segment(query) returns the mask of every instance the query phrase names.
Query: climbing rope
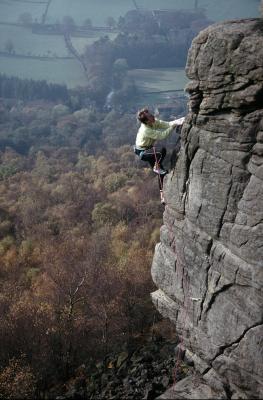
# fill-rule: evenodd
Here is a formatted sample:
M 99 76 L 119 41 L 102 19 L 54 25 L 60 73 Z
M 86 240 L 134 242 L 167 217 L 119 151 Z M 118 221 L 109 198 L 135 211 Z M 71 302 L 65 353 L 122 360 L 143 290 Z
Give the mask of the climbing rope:
M 163 192 L 163 180 L 161 178 L 160 174 L 158 174 L 159 183 L 160 191 L 161 201 L 164 201 Z M 154 145 L 153 147 L 154 154 L 155 160 L 155 161 L 157 168 L 160 168 L 159 160 L 157 158 L 156 149 Z

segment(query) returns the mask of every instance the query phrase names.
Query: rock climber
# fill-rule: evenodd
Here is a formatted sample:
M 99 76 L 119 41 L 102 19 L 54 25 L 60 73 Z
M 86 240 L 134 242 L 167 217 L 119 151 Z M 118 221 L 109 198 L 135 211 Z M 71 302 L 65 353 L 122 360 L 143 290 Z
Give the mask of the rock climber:
M 141 124 L 137 134 L 136 141 L 134 148 L 134 152 L 139 156 L 141 160 L 148 162 L 153 170 L 153 172 L 159 175 L 159 180 L 158 178 L 161 199 L 161 203 L 164 204 L 165 202 L 163 196 L 163 180 L 168 171 L 164 169 L 162 163 L 166 155 L 166 149 L 163 147 L 160 151 L 156 151 L 154 147 L 155 140 L 161 140 L 167 138 L 175 128 L 182 125 L 184 121 L 185 117 L 180 118 L 173 121 L 168 122 L 156 119 L 154 115 L 146 108 L 141 109 L 143 110 L 138 111 L 137 117 Z

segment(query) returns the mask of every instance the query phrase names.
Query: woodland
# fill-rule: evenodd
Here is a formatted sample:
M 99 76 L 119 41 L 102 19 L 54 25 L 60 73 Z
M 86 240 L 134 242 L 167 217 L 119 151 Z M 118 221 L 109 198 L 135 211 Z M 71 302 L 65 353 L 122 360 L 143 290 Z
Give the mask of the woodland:
M 44 100 L 30 100 L 2 99 L 0 107 L 0 274 L 0 398 L 29 398 L 74 375 L 74 370 L 87 360 L 103 357 L 109 350 L 129 342 L 133 336 L 145 334 L 152 325 L 154 312 L 149 296 L 152 286 L 149 270 L 154 246 L 158 239 L 162 212 L 159 203 L 157 183 L 150 170 L 136 160 L 132 150 L 136 127 L 134 114 L 120 114 L 115 111 L 103 112 L 95 108 L 81 108 L 76 111 L 65 104 Z
M 127 346 L 136 338 L 147 337 L 156 321 L 156 311 L 151 303 L 150 294 L 153 288 L 150 272 L 153 250 L 158 240 L 163 211 L 159 202 L 158 183 L 149 168 L 135 157 L 132 147 L 137 129 L 134 107 L 134 98 L 137 89 L 126 73 L 130 67 L 169 66 L 167 54 L 173 54 L 172 63 L 184 64 L 188 41 L 181 46 L 171 37 L 177 34 L 170 29 L 164 31 L 151 19 L 138 20 L 138 15 L 133 13 L 121 20 L 123 32 L 113 42 L 104 37 L 87 48 L 83 59 L 88 61 L 87 86 L 70 90 L 65 86 L 40 81 L 24 80 L 0 75 L 0 344 L 0 399 L 48 397 L 49 389 L 75 377 L 79 367 L 85 363 L 94 364 L 112 350 Z M 105 99 L 110 91 L 115 91 L 111 108 L 105 108 Z M 202 26 L 203 15 L 196 18 Z M 150 36 L 145 33 L 146 28 L 152 32 Z M 133 33 L 136 20 L 137 34 Z M 194 33 L 191 20 L 190 32 Z

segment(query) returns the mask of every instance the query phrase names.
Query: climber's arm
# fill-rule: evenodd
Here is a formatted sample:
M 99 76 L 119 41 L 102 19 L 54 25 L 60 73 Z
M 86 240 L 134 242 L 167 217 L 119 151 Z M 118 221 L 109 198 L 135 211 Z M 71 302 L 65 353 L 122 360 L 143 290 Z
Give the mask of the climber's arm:
M 172 126 L 168 125 L 167 129 L 161 131 L 159 130 L 153 129 L 149 127 L 145 130 L 145 136 L 147 136 L 149 138 L 156 140 L 160 140 L 164 139 L 168 137 L 175 127 L 176 126 Z
M 183 123 L 185 119 L 185 117 L 181 117 L 183 118 L 176 119 L 172 121 L 169 122 L 169 125 L 172 126 L 181 126 Z

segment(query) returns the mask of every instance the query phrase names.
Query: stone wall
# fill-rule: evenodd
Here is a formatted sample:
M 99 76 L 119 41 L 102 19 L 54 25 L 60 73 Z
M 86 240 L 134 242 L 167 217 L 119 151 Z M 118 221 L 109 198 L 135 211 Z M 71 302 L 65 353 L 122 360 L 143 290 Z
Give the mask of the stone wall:
M 263 398 L 263 371 L 262 367 L 263 345 L 262 285 L 263 279 L 263 22 L 260 18 L 216 24 L 201 32 L 193 41 L 188 57 L 186 72 L 191 81 L 187 89 L 190 96 L 190 110 L 182 130 L 182 146 L 175 168 L 166 178 L 164 191 L 167 205 L 164 214 L 164 224 L 161 229 L 161 242 L 157 245 L 152 266 L 152 277 L 159 290 L 151 294 L 153 301 L 160 312 L 174 322 L 185 346 L 203 380 L 216 392 L 215 398 Z

